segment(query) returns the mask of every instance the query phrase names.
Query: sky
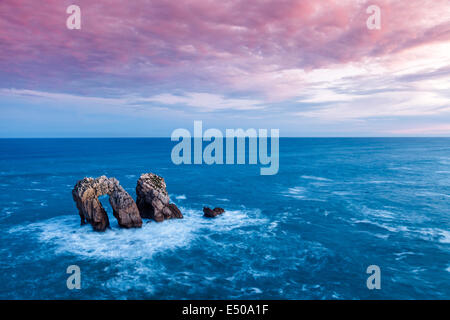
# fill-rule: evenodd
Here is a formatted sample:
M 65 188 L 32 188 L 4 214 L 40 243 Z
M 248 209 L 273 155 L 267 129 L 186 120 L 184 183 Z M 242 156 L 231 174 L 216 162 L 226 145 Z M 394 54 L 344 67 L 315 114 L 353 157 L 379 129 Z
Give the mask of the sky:
M 176 128 L 185 128 L 193 132 L 193 120 L 202 120 L 204 128 L 253 128 L 280 129 L 280 136 L 318 137 L 329 136 L 450 136 L 450 0 L 176 0 L 39 0 L 0 0 L 0 137 L 138 137 L 169 136 Z M 67 7 L 74 4 L 81 8 L 81 29 L 67 29 Z M 381 14 L 380 29 L 369 29 L 366 23 L 371 14 L 366 11 L 370 5 L 379 6 Z

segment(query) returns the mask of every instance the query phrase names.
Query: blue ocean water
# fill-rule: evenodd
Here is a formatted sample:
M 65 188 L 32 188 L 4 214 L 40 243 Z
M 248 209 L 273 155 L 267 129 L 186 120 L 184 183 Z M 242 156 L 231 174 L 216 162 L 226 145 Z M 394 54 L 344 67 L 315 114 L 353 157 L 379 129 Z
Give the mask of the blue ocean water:
M 173 165 L 169 154 L 174 143 L 166 139 L 0 139 L 0 299 L 404 299 L 450 299 L 450 139 L 440 138 L 303 139 L 281 138 L 280 143 L 280 170 L 275 176 L 259 176 L 259 165 Z M 128 230 L 119 229 L 106 198 L 102 200 L 112 223 L 112 228 L 104 233 L 94 233 L 89 225 L 82 227 L 70 193 L 76 181 L 86 176 L 114 175 L 133 197 L 139 174 L 152 171 L 164 177 L 172 200 L 181 208 L 185 218 L 161 223 L 145 222 L 142 229 Z M 66 268 L 74 264 L 81 267 L 82 290 L 68 290 Z M 366 267 L 377 264 L 381 269 L 381 290 L 368 290 Z M 203 219 L 201 210 L 204 205 L 225 207 L 227 213 L 215 219 Z

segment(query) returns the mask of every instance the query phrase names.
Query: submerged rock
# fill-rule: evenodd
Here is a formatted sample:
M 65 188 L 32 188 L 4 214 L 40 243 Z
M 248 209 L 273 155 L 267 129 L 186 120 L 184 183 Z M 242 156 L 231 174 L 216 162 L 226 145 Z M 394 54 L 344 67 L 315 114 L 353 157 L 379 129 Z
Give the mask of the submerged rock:
M 218 215 L 222 214 L 226 211 L 222 208 L 216 207 L 217 208 L 211 209 L 208 207 L 203 207 L 204 217 L 212 218 L 217 216 Z
M 136 190 L 137 199 L 136 201 L 140 214 L 141 218 L 149 218 L 161 223 L 163 220 L 175 218 L 183 218 L 182 214 L 176 205 L 170 202 L 170 199 L 166 189 L 166 185 L 163 178 L 153 173 L 147 173 L 141 175 L 137 183 Z
M 104 231 L 110 226 L 108 216 L 105 210 L 97 197 L 104 195 L 109 195 L 109 200 L 113 209 L 113 213 L 118 221 L 120 227 L 129 228 L 138 227 L 142 227 L 142 221 L 137 206 L 133 199 L 120 185 L 118 180 L 114 178 L 107 178 L 105 175 L 97 178 L 85 178 L 77 183 L 72 191 L 72 195 L 78 209 L 82 224 L 90 223 L 95 231 Z

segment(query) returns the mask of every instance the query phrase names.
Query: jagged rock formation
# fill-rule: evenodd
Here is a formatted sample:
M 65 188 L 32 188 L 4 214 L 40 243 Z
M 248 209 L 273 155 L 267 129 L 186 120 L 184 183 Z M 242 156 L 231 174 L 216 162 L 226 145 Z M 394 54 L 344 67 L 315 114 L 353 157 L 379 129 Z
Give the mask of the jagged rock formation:
M 136 201 L 140 214 L 142 218 L 151 218 L 158 222 L 168 219 L 175 218 L 183 218 L 182 214 L 175 204 L 171 204 L 166 188 L 165 182 L 163 178 L 152 173 L 147 173 L 141 175 L 137 183 L 136 190 L 137 199 Z
M 222 208 L 217 207 L 213 209 L 211 209 L 208 207 L 203 207 L 204 217 L 212 218 L 216 217 L 216 216 L 224 213 L 226 211 Z
M 124 190 L 122 186 L 118 185 L 117 186 L 110 195 L 109 200 L 110 204 L 113 209 L 113 214 L 116 218 L 120 227 L 126 228 L 141 227 L 142 225 L 142 220 L 140 216 L 139 211 L 135 202 L 133 198 Z
M 108 179 L 105 175 L 98 178 L 85 178 L 77 182 L 72 192 L 73 198 L 77 206 L 81 220 L 81 224 L 90 223 L 95 231 L 105 231 L 109 226 L 109 220 L 106 212 L 97 197 L 108 194 L 110 203 L 113 210 L 113 214 L 117 219 L 120 227 L 129 228 L 138 227 L 142 227 L 142 221 L 137 206 L 133 199 L 120 185 L 118 180 L 114 178 Z

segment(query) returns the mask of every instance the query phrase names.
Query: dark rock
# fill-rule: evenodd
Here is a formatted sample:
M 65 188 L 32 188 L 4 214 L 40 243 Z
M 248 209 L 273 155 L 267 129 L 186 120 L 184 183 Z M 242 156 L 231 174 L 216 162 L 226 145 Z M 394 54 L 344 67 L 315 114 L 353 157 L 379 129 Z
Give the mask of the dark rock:
M 119 185 L 118 185 L 116 189 L 110 194 L 109 201 L 113 210 L 113 214 L 116 218 L 120 227 L 126 228 L 141 227 L 142 225 L 142 221 L 136 204 L 132 197 Z
M 217 207 L 213 209 L 211 209 L 208 207 L 203 207 L 204 217 L 212 218 L 217 216 L 218 215 L 222 214 L 226 211 L 224 209 Z
M 81 224 L 90 223 L 95 231 L 104 231 L 110 226 L 108 216 L 105 210 L 98 199 L 98 197 L 107 194 L 110 196 L 109 200 L 112 207 L 114 216 L 116 217 L 120 226 L 125 228 L 142 227 L 142 221 L 140 217 L 139 212 L 135 203 L 131 197 L 120 185 L 118 181 L 114 178 L 108 179 L 105 175 L 98 178 L 85 178 L 77 183 L 72 191 L 72 195 L 78 209 L 81 220 Z
M 171 212 L 170 216 L 174 217 L 175 218 L 183 218 L 183 216 L 181 212 L 175 204 L 171 203 L 168 206 L 168 207 Z
M 161 222 L 167 219 L 178 218 L 183 218 L 182 214 L 175 204 L 171 204 L 169 196 L 167 192 L 165 182 L 163 178 L 152 173 L 145 174 L 142 174 L 137 183 L 136 190 L 137 198 L 136 203 L 142 218 L 148 218 L 153 219 L 158 222 Z

